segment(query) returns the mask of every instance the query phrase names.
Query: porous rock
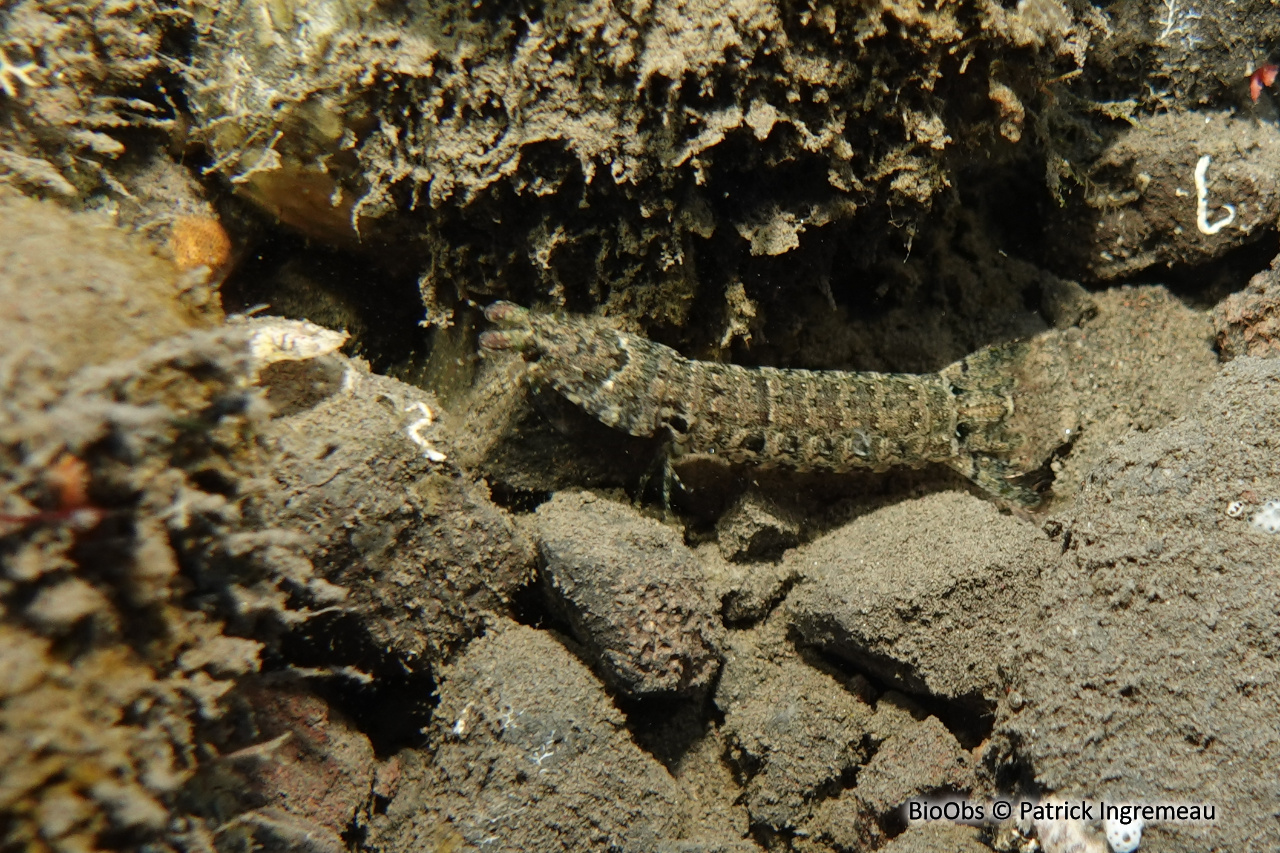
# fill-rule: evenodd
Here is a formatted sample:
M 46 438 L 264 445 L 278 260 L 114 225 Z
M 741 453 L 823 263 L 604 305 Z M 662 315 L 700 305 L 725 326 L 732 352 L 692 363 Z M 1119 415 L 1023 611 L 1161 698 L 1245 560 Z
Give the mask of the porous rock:
M 285 415 L 273 420 L 265 432 L 281 458 L 271 471 L 275 483 L 259 506 L 264 516 L 308 535 L 307 555 L 330 582 L 350 588 L 354 612 L 376 648 L 387 649 L 411 668 L 438 663 L 479 632 L 489 612 L 503 610 L 512 591 L 531 577 L 534 550 L 505 511 L 494 505 L 483 481 L 474 480 L 452 462 L 448 433 L 436 419 L 439 407 L 428 394 L 391 378 L 369 373 L 364 365 L 337 356 L 268 386 Z
M 880 849 L 880 853 L 987 853 L 991 848 L 982 842 L 980 828 L 944 822 L 911 825 L 907 830 Z
M 1219 351 L 1224 360 L 1244 355 L 1261 356 L 1280 354 L 1280 257 L 1276 257 L 1268 269 L 1253 275 L 1246 288 L 1225 298 L 1214 308 L 1213 319 Z
M 706 589 L 701 565 L 677 532 L 625 505 L 587 492 L 560 492 L 537 509 L 535 521 L 543 585 L 554 607 L 564 616 L 600 674 L 617 689 L 630 694 L 701 692 L 709 687 L 720 667 L 722 634 L 716 615 L 718 608 Z
M 802 530 L 800 521 L 775 502 L 756 491 L 747 491 L 717 520 L 716 531 L 721 552 L 726 559 L 733 561 L 759 560 L 777 556 L 800 541 Z
M 1280 847 L 1280 833 L 1274 820 L 1274 768 L 1280 760 L 1280 732 L 1274 722 L 1280 691 L 1276 622 L 1280 585 L 1277 538 L 1249 524 L 1250 513 L 1280 493 L 1280 464 L 1274 424 L 1280 423 L 1280 361 L 1243 356 L 1231 361 L 1187 415 L 1160 429 L 1133 437 L 1114 448 L 1088 480 L 1075 506 L 1060 517 L 1065 554 L 1046 568 L 1038 621 L 1028 627 L 1011 664 L 1018 701 L 1002 703 L 994 734 L 1014 744 L 1045 791 L 1084 791 L 1109 801 L 1228 803 L 1211 826 L 1163 822 L 1147 826 L 1143 848 L 1188 849 L 1208 846 L 1264 849 Z M 1227 514 L 1235 500 L 1245 504 L 1243 513 Z
M 877 816 L 884 817 L 905 804 L 908 799 L 943 790 L 968 792 L 975 787 L 975 779 L 970 757 L 937 717 L 931 716 L 912 724 L 887 739 L 860 771 L 855 789 L 858 796 Z
M 947 492 L 890 506 L 854 521 L 786 556 L 805 577 L 787 602 L 790 621 L 805 641 L 837 655 L 909 693 L 932 695 L 977 706 L 995 700 L 1003 691 L 998 665 L 1023 619 L 1037 607 L 1040 565 L 1050 558 L 1051 543 L 1034 525 L 1000 513 L 993 505 L 963 493 Z
M 443 669 L 435 720 L 430 732 L 434 755 L 411 751 L 401 755 L 406 774 L 385 816 L 374 820 L 368 848 L 381 853 L 412 849 L 475 847 L 502 851 L 657 850 L 681 838 L 683 818 L 680 791 L 665 769 L 630 740 L 621 714 L 589 670 L 549 633 L 503 621 Z
M 866 758 L 863 741 L 872 709 L 856 691 L 859 685 L 852 684 L 801 659 L 784 636 L 785 623 L 776 618 L 755 629 L 730 633 L 725 669 L 716 690 L 715 702 L 724 715 L 724 730 L 730 745 L 730 757 L 747 778 L 745 800 L 753 822 L 780 829 L 800 826 L 811 817 L 815 804 L 838 788 L 840 779 Z

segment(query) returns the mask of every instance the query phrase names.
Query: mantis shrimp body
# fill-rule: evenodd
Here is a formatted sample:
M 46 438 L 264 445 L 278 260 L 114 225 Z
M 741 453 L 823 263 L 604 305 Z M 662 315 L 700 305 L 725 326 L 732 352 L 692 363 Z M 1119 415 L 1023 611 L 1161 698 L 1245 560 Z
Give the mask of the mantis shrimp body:
M 1018 373 L 1001 368 L 1025 364 L 1027 343 L 987 347 L 936 373 L 923 375 L 757 368 L 689 360 L 667 346 L 614 329 L 597 319 L 536 313 L 504 301 L 487 307 L 485 317 L 499 328 L 481 334 L 480 346 L 487 351 L 514 350 L 532 363 L 533 376 L 606 425 L 637 436 L 669 435 L 673 456 L 706 456 L 734 463 L 781 465 L 804 471 L 844 472 L 941 463 L 948 465 L 997 497 L 1023 505 L 1036 504 L 1038 495 L 1013 480 L 1041 466 L 1048 454 L 1034 451 L 1030 459 L 1018 430 Z

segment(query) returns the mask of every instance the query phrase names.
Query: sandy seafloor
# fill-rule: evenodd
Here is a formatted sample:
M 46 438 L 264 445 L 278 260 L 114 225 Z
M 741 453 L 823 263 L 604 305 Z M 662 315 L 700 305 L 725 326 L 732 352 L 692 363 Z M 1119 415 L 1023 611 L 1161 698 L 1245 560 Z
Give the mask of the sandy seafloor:
M 0 13 L 0 489 L 0 850 L 385 851 L 1119 851 L 1100 820 L 1017 820 L 1018 802 L 1213 807 L 1213 820 L 1152 818 L 1142 831 L 1142 851 L 1280 850 L 1280 359 L 1276 359 L 1280 134 L 1261 47 L 1239 68 L 1240 47 L 1280 36 L 1268 3 L 1204 11 L 1171 3 L 881 3 L 848 8 L 747 3 L 438 8 L 325 6 L 337 31 L 318 39 L 305 4 L 235 5 L 22 2 Z M 476 355 L 482 305 L 499 298 L 585 315 L 705 360 L 799 368 L 930 373 L 990 343 L 1028 342 L 1011 394 L 1044 451 L 1025 478 L 1039 505 L 1002 501 L 943 466 L 827 473 L 685 461 L 664 484 L 662 440 L 612 431 L 533 379 L 518 354 Z M 1015 803 L 1012 820 L 908 822 L 908 800 Z M 249 117 L 240 60 L 280 97 Z M 249 17 L 293 41 L 247 40 Z

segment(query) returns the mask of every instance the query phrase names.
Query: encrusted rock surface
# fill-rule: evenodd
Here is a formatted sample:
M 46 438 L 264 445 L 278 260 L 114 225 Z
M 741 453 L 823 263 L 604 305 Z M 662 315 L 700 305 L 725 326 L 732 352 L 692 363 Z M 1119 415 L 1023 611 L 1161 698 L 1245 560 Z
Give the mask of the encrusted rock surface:
M 787 603 L 788 618 L 805 641 L 836 654 L 903 690 L 981 705 L 995 701 L 1003 690 L 999 667 L 1022 622 L 1037 606 L 1042 565 L 1053 558 L 1054 547 L 1035 525 L 1001 514 L 988 503 L 962 493 L 948 492 L 898 504 L 857 520 L 789 554 L 785 560 L 805 575 Z M 969 534 L 982 529 L 981 540 Z
M 146 159 L 155 146 L 137 128 L 172 128 L 163 92 L 155 85 L 166 63 L 162 55 L 167 19 L 165 4 L 148 0 L 121 5 L 105 0 L 17 0 L 6 5 L 0 27 L 3 33 L 0 107 L 7 118 L 0 132 L 0 173 L 7 182 L 69 202 L 79 202 L 94 194 L 120 193 L 120 159 Z
M 587 492 L 560 492 L 536 510 L 535 523 L 543 586 L 557 611 L 562 613 L 603 678 L 623 693 L 640 694 L 701 692 L 709 688 L 720 668 L 722 636 L 715 599 L 708 594 L 701 565 L 677 532 L 625 505 Z
M 744 778 L 746 805 L 753 822 L 780 829 L 799 827 L 809 819 L 816 804 L 839 790 L 842 777 L 866 759 L 864 740 L 873 709 L 858 693 L 859 683 L 843 681 L 834 672 L 818 669 L 798 657 L 783 638 L 783 622 L 776 618 L 760 630 L 730 633 L 726 666 L 716 690 L 715 703 L 723 714 L 730 756 Z
M 274 215 L 315 236 L 341 241 L 390 239 L 427 260 L 421 288 L 430 320 L 446 322 L 472 293 L 522 291 L 561 303 L 604 303 L 617 315 L 669 328 L 686 323 L 697 299 L 712 292 L 706 341 L 750 337 L 755 303 L 762 298 L 783 312 L 788 304 L 752 282 L 804 279 L 817 295 L 834 264 L 874 264 L 882 253 L 896 255 L 925 224 L 925 215 L 961 178 L 953 166 L 971 156 L 1003 163 L 1031 155 L 1032 112 L 1053 108 L 1046 82 L 1081 64 L 1088 46 L 1106 37 L 1107 19 L 1096 11 L 1045 0 L 1013 8 L 988 0 L 970 0 L 930 8 L 913 2 L 793 9 L 769 0 L 661 1 L 644 6 L 546 3 L 520 17 L 498 7 L 450 4 L 370 7 L 342 0 L 311 4 L 289 2 L 267 14 L 258 2 L 196 3 L 192 60 L 185 69 L 196 135 L 211 149 L 214 170 Z M 456 237 L 473 232 L 491 235 L 480 242 Z
M 1075 265 L 1075 270 L 1100 279 L 1120 279 L 1156 265 L 1170 266 L 1209 260 L 1270 233 L 1280 211 L 1280 131 L 1274 124 L 1228 113 L 1168 113 L 1145 119 L 1120 135 L 1089 168 L 1089 193 L 1075 212 L 1076 219 L 1054 233 L 1057 250 Z
M 1263 357 L 1280 354 L 1280 257 L 1276 257 L 1269 269 L 1257 273 L 1251 278 L 1246 288 L 1227 297 L 1214 308 L 1213 317 L 1219 351 L 1225 360 L 1244 355 Z
M 1164 823 L 1147 831 L 1153 849 L 1158 835 L 1174 847 L 1268 848 L 1280 843 L 1273 817 L 1276 791 L 1270 769 L 1280 760 L 1280 733 L 1273 714 L 1280 697 L 1275 633 L 1256 628 L 1273 622 L 1280 600 L 1280 540 L 1248 523 L 1251 512 L 1280 493 L 1280 462 L 1275 425 L 1280 422 L 1280 360 L 1240 357 L 1229 363 L 1191 412 L 1168 426 L 1121 442 L 1089 479 L 1074 510 L 1060 518 L 1065 555 L 1044 575 L 1039 615 L 1017 641 L 1012 685 L 1018 700 L 1003 702 L 996 733 L 1013 739 L 1041 785 L 1052 791 L 1089 791 L 1110 801 L 1221 803 L 1213 826 Z M 1226 513 L 1234 500 L 1246 505 L 1240 514 Z
M 468 646 L 457 662 L 443 670 L 432 738 L 437 745 L 433 753 L 405 753 L 405 778 L 385 817 L 373 820 L 370 850 L 397 851 L 427 847 L 485 846 L 501 851 L 614 849 L 639 853 L 673 844 L 682 837 L 683 807 L 679 788 L 663 766 L 636 746 L 627 735 L 624 719 L 590 671 L 550 633 L 507 623 Z
M 307 362 L 273 384 L 271 373 L 264 377 L 268 394 L 290 395 L 274 402 L 281 413 L 263 432 L 280 459 L 270 472 L 274 483 L 258 506 L 263 517 L 307 536 L 306 554 L 329 581 L 351 589 L 353 618 L 374 648 L 388 653 L 409 669 L 429 669 L 481 631 L 489 613 L 504 611 L 513 591 L 533 578 L 534 550 L 506 512 L 493 505 L 486 484 L 464 473 L 451 459 L 450 433 L 437 421 L 438 404 L 429 394 L 391 378 L 370 373 L 365 365 L 335 356 L 328 362 Z

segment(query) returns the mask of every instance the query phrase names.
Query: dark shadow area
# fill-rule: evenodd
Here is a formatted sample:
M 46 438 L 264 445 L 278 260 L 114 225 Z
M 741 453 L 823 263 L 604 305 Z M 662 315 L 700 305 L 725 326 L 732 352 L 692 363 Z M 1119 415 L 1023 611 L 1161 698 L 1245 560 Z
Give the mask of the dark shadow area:
M 1149 269 L 1124 281 L 1111 283 L 1136 285 L 1153 284 L 1163 285 L 1186 304 L 1198 310 L 1209 310 L 1228 295 L 1244 288 L 1252 276 L 1267 269 L 1274 258 L 1280 254 L 1280 233 L 1268 231 L 1255 241 L 1235 249 L 1215 260 L 1191 267 L 1165 267 Z
M 714 688 L 701 696 L 671 696 L 633 697 L 614 695 L 615 704 L 627 718 L 629 730 L 636 744 L 674 773 L 683 757 L 712 728 L 723 723 L 723 716 L 712 700 Z
M 413 670 L 378 647 L 360 626 L 358 620 L 348 614 L 328 614 L 313 618 L 282 638 L 277 666 L 286 664 L 326 676 L 309 680 L 314 691 L 352 718 L 356 725 L 370 739 L 378 756 L 389 756 L 401 749 L 422 747 L 426 738 L 422 730 L 429 725 L 437 701 L 434 678 L 427 669 Z
M 811 665 L 836 672 L 845 678 L 859 678 L 864 680 L 878 696 L 892 690 L 907 695 L 920 706 L 925 716 L 936 716 L 966 750 L 971 750 L 991 736 L 995 720 L 995 707 L 978 696 L 966 697 L 956 700 L 947 700 L 928 694 L 912 691 L 883 677 L 883 669 L 869 656 L 865 662 L 856 662 L 811 646 L 797 644 L 798 653 Z
M 521 489 L 499 481 L 490 484 L 490 497 L 494 504 L 515 514 L 524 515 L 532 513 L 542 504 L 551 498 L 552 492 L 548 490 Z
M 330 247 L 264 224 L 255 232 L 260 235 L 221 290 L 223 305 L 227 313 L 243 313 L 265 305 L 265 313 L 310 321 L 332 329 L 345 329 L 353 337 L 344 350 L 347 354 L 368 359 L 374 372 L 394 375 L 425 358 L 429 347 L 428 334 L 420 325 L 424 313 L 416 273 L 381 264 L 368 253 L 359 253 Z
M 556 614 L 548 604 L 540 579 L 536 579 L 518 589 L 512 594 L 510 605 L 510 614 L 513 619 L 521 624 L 538 629 L 549 629 L 561 635 L 572 637 L 570 626 Z M 577 654 L 579 648 L 570 645 L 570 650 Z

